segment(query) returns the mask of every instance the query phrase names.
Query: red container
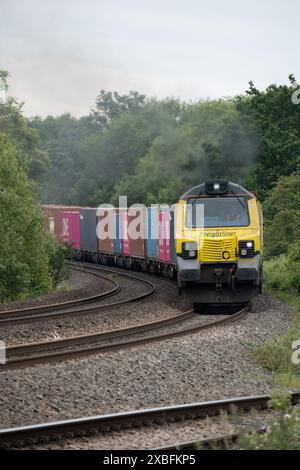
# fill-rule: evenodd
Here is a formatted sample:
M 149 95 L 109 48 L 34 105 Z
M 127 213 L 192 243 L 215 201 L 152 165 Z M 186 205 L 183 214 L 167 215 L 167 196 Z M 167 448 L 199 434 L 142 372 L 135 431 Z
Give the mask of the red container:
M 62 230 L 61 235 L 61 241 L 68 244 L 76 249 L 80 249 L 80 214 L 79 210 L 75 211 L 61 211 L 61 226 Z
M 170 215 L 169 211 L 161 211 L 160 209 L 158 216 L 158 257 L 160 261 L 166 262 L 170 262 L 171 258 L 170 239 Z
M 98 251 L 104 253 L 109 253 L 114 254 L 115 226 L 115 219 L 116 221 L 115 212 L 115 208 L 98 208 L 96 217 L 97 219 L 97 226 L 96 230 L 97 236 L 97 241 Z
M 64 211 L 79 211 L 79 206 L 73 206 L 51 205 L 43 205 L 42 208 L 45 218 L 45 227 L 48 232 L 55 236 L 58 242 L 62 242 L 62 220 L 61 213 Z
M 146 208 L 135 207 L 137 208 L 129 208 L 128 211 L 122 211 L 121 217 L 122 219 L 122 227 L 123 249 L 123 254 L 127 256 L 145 258 L 146 256 L 147 218 L 147 212 Z

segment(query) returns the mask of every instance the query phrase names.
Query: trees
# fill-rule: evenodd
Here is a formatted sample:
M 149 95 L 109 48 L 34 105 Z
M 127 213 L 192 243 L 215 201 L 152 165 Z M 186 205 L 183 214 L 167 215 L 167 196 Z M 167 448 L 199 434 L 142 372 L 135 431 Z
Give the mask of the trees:
M 42 185 L 42 197 L 45 202 L 86 205 L 107 202 L 117 203 L 119 193 L 129 195 L 129 202 L 173 201 L 188 187 L 206 179 L 217 178 L 232 179 L 257 192 L 259 198 L 263 200 L 281 175 L 288 175 L 295 171 L 300 157 L 300 106 L 292 103 L 291 97 L 295 86 L 294 77 L 290 75 L 290 85 L 272 85 L 264 91 L 258 91 L 251 82 L 246 95 L 231 99 L 199 101 L 195 103 L 183 103 L 173 98 L 160 101 L 149 99 L 137 92 L 131 92 L 127 95 L 102 90 L 97 99 L 95 108 L 89 116 L 78 120 L 68 115 L 58 117 L 36 118 L 30 122 L 30 127 L 39 130 L 43 150 L 48 153 L 50 164 Z
M 172 98 L 161 101 L 147 100 L 136 92 L 132 92 L 127 96 L 121 96 L 116 93 L 101 92 L 101 116 L 106 118 L 101 125 L 94 125 L 93 116 L 79 120 L 67 115 L 54 118 L 50 116 L 43 120 L 37 118 L 31 121 L 30 125 L 39 131 L 44 150 L 48 152 L 50 164 L 42 186 L 42 197 L 45 202 L 85 205 L 96 205 L 103 202 L 117 203 L 119 194 L 127 195 L 130 203 L 139 202 L 147 203 L 155 201 L 172 202 L 187 188 L 205 179 L 220 177 L 227 178 L 243 183 L 255 164 L 259 147 L 258 134 L 252 117 L 239 111 L 237 105 L 233 100 L 205 101 L 188 105 Z
M 31 293 L 35 294 L 48 291 L 51 285 L 51 278 L 49 274 L 48 258 L 45 248 L 45 241 L 43 229 L 43 222 L 38 202 L 34 195 L 32 184 L 29 180 L 24 169 L 19 164 L 19 152 L 18 147 L 13 145 L 6 135 L 0 133 L 0 225 L 0 301 L 23 297 Z
M 116 186 L 116 192 L 129 195 L 130 202 L 143 202 L 148 204 L 155 201 L 166 203 L 174 202 L 187 188 L 207 179 L 218 178 L 226 178 L 243 183 L 246 177 L 254 166 L 258 151 L 259 143 L 257 133 L 251 117 L 238 111 L 235 103 L 221 100 L 200 102 L 192 105 L 182 107 L 179 120 L 171 116 L 159 133 L 152 142 L 147 152 L 138 162 L 134 174 L 122 179 Z
M 37 131 L 29 127 L 27 120 L 23 118 L 22 111 L 23 103 L 19 103 L 13 98 L 9 97 L 6 101 L 0 101 L 0 132 L 8 135 L 15 145 L 18 160 L 23 169 L 28 173 L 29 177 L 40 182 L 47 169 L 48 161 L 47 154 L 41 150 L 39 138 Z M 4 71 L 0 71 L 0 75 L 5 81 L 7 89 L 8 87 L 7 82 L 6 81 L 9 75 Z
M 96 106 L 92 111 L 92 115 L 95 121 L 99 124 L 101 128 L 107 128 L 111 123 L 114 119 L 119 118 L 122 113 L 127 112 L 135 112 L 139 110 L 146 102 L 146 96 L 139 93 L 135 91 L 130 91 L 128 95 L 121 95 L 115 91 L 113 92 L 109 91 L 101 90 L 96 100 Z
M 248 181 L 250 185 L 256 189 L 258 194 L 261 199 L 265 199 L 269 190 L 274 186 L 280 176 L 287 176 L 296 170 L 300 160 L 300 106 L 292 103 L 292 95 L 295 90 L 295 78 L 291 74 L 289 77 L 290 85 L 280 85 L 272 84 L 264 91 L 259 91 L 251 81 L 249 89 L 246 93 L 247 97 L 238 97 L 238 108 L 244 113 L 252 115 L 255 120 L 257 127 L 261 137 L 261 148 L 259 158 L 254 172 Z
M 291 245 L 298 241 L 300 230 L 300 194 L 299 190 L 300 184 L 300 169 L 290 175 L 280 177 L 276 185 L 270 192 L 264 204 L 265 230 L 265 236 L 266 256 L 271 257 L 286 253 Z
M 37 117 L 33 118 L 29 122 L 30 129 L 39 135 L 42 149 L 48 155 L 48 167 L 41 180 L 40 193 L 43 202 L 73 204 L 71 189 L 77 181 L 81 173 L 81 169 L 84 159 L 80 154 L 80 150 L 81 140 L 89 135 L 93 131 L 93 126 L 89 118 L 76 119 L 69 114 L 65 114 L 58 117 L 49 116 L 44 119 Z
M 118 185 L 135 175 L 139 163 L 147 153 L 156 137 L 167 131 L 176 123 L 169 106 L 152 100 L 135 112 L 125 111 L 117 118 L 113 120 L 107 129 L 95 132 L 82 141 L 80 149 L 82 171 L 74 188 L 73 192 L 76 203 L 96 205 L 105 202 L 111 202 L 117 205 L 119 192 Z M 136 188 L 140 188 L 148 181 L 142 181 Z M 152 174 L 147 174 L 149 179 Z M 139 201 L 143 202 L 140 196 Z M 142 193 L 136 195 L 142 196 Z
M 45 292 L 61 279 L 62 273 L 63 254 L 62 249 L 44 232 L 44 224 L 37 195 L 38 182 L 42 179 L 48 163 L 47 154 L 40 149 L 39 135 L 35 129 L 31 129 L 22 114 L 22 105 L 12 98 L 0 101 L 0 221 L 0 301 L 11 300 Z M 8 74 L 3 72 L 0 76 L 7 78 Z

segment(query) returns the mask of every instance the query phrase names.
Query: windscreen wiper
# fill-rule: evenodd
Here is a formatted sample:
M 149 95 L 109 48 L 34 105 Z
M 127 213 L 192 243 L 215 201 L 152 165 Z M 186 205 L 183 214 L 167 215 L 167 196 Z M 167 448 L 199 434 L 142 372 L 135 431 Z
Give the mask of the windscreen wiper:
M 236 195 L 232 190 L 231 193 L 236 199 L 237 197 L 237 199 L 242 207 L 243 207 L 244 210 L 246 210 L 246 205 L 244 203 L 243 201 L 242 203 L 242 199 L 245 199 L 243 198 L 245 197 L 241 196 Z

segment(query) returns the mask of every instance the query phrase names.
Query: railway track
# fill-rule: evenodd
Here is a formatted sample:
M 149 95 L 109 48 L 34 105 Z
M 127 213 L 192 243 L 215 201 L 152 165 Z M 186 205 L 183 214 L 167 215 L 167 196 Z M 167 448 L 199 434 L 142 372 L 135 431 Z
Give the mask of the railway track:
M 60 302 L 38 306 L 35 306 L 11 310 L 6 310 L 0 311 L 0 320 L 11 317 L 12 318 L 18 315 L 22 316 L 27 314 L 31 314 L 34 312 L 38 314 L 55 310 L 58 310 L 83 304 L 100 300 L 116 293 L 120 290 L 120 286 L 116 281 L 109 278 L 86 267 L 79 267 L 75 265 L 71 265 L 71 269 L 87 273 L 104 279 L 113 285 L 113 288 L 105 292 L 91 296 L 81 298 L 73 300 Z
M 46 318 L 52 318 L 82 314 L 86 314 L 95 313 L 101 310 L 119 306 L 123 304 L 140 300 L 155 294 L 157 289 L 154 284 L 149 281 L 131 274 L 119 272 L 114 270 L 86 265 L 79 267 L 74 264 L 68 263 L 72 269 L 80 270 L 104 279 L 112 284 L 113 288 L 103 293 L 92 296 L 70 301 L 34 307 L 0 312 L 0 326 L 9 325 L 42 320 Z M 114 280 L 98 272 L 102 271 L 108 274 L 117 274 L 118 276 L 128 278 L 141 285 L 146 286 L 148 290 L 123 300 L 102 304 L 96 304 L 100 301 L 116 294 L 121 290 L 120 285 Z
M 180 405 L 155 408 L 87 417 L 76 419 L 12 428 L 0 429 L 0 448 L 25 446 L 38 444 L 60 439 L 80 437 L 100 433 L 131 428 L 141 428 L 155 424 L 160 424 L 164 425 L 169 422 L 189 420 L 194 419 L 202 419 L 211 416 L 218 416 L 226 412 L 229 414 L 239 412 L 247 413 L 253 409 L 259 410 L 263 410 L 267 409 L 270 396 L 267 395 L 251 396 L 214 401 L 193 403 Z M 183 448 L 193 448 L 194 444 L 200 441 L 196 439 L 187 443 L 178 443 L 160 448 L 160 450 Z M 297 405 L 300 401 L 300 392 L 291 392 L 292 405 Z M 215 439 L 202 440 L 202 444 L 215 441 Z
M 195 316 L 194 310 L 189 310 L 180 314 L 164 319 L 120 329 L 111 330 L 97 333 L 73 336 L 65 338 L 8 346 L 6 350 L 6 363 L 0 366 L 0 371 L 16 368 L 25 367 L 40 363 L 55 362 L 96 354 L 102 354 L 131 347 L 138 346 L 157 341 L 162 341 L 181 336 L 196 333 L 211 328 L 225 325 L 244 318 L 247 314 L 247 307 L 226 317 L 195 326 L 183 327 L 184 323 Z M 72 269 L 79 269 L 103 277 L 99 272 L 113 273 L 132 279 L 149 287 L 147 291 L 124 300 L 97 305 L 85 305 L 84 299 L 78 300 L 84 305 L 71 309 L 61 309 L 62 304 L 58 304 L 60 309 L 56 310 L 57 304 L 52 305 L 53 311 L 47 311 L 51 307 L 46 305 L 46 311 L 39 312 L 35 311 L 34 315 L 20 315 L 18 310 L 16 316 L 6 312 L 5 318 L 0 318 L 0 324 L 13 324 L 26 321 L 31 321 L 60 316 L 98 312 L 99 310 L 111 308 L 130 302 L 137 301 L 154 294 L 156 290 L 155 286 L 150 282 L 130 274 L 121 272 L 114 269 L 99 267 L 87 264 L 82 264 L 67 262 Z M 120 290 L 120 286 L 116 281 L 109 279 L 113 284 L 113 289 L 99 295 L 87 298 L 88 304 L 96 297 L 95 302 L 108 295 L 112 295 Z M 183 328 L 171 331 L 173 327 L 182 324 Z M 170 331 L 162 332 L 163 328 L 169 328 Z M 31 309 L 25 309 L 28 313 Z
M 189 334 L 197 333 L 210 328 L 221 326 L 237 321 L 243 318 L 247 315 L 247 308 L 243 309 L 229 316 L 206 323 L 165 333 L 159 332 L 163 328 L 168 327 L 170 328 L 186 321 L 194 316 L 194 310 L 189 310 L 178 315 L 161 320 L 157 320 L 153 322 L 140 324 L 135 326 L 92 334 L 76 336 L 63 339 L 58 339 L 50 341 L 31 343 L 7 347 L 6 352 L 6 364 L 0 365 L 0 371 L 15 368 L 24 367 L 39 363 L 67 360 L 89 355 L 109 352 L 146 344 L 157 341 L 161 341 Z M 146 332 L 154 332 L 154 334 L 140 338 L 135 336 Z M 107 339 L 109 343 L 103 344 Z

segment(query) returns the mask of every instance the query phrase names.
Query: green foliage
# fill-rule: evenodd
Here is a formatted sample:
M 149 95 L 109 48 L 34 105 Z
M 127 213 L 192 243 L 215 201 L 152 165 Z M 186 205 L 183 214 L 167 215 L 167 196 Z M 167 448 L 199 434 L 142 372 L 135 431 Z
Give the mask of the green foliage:
M 52 235 L 46 234 L 45 237 L 45 250 L 47 254 L 48 259 L 49 271 L 51 278 L 53 287 L 57 286 L 63 281 L 69 277 L 69 272 L 66 267 L 64 260 L 70 253 L 70 248 L 66 245 L 59 245 L 55 240 Z
M 292 363 L 292 342 L 300 339 L 300 241 L 298 240 L 290 246 L 286 254 L 271 259 L 264 263 L 264 284 L 266 289 L 274 293 L 290 304 L 296 313 L 293 324 L 289 331 L 284 335 L 276 337 L 265 343 L 254 348 L 254 353 L 259 363 L 273 373 L 273 378 L 275 383 L 290 386 L 300 386 L 300 366 Z
M 32 184 L 27 177 L 25 170 L 21 168 L 18 162 L 18 151 L 4 134 L 0 134 L 0 217 L 1 221 L 0 230 L 0 297 L 1 301 L 23 297 L 31 293 L 36 294 L 47 291 L 51 286 L 51 279 L 48 269 L 48 259 L 44 242 L 43 222 L 38 203 L 34 195 Z
M 300 296 L 300 240 L 296 240 L 288 249 L 287 254 L 276 257 L 269 260 L 264 263 L 264 269 L 265 285 L 268 290 L 275 291 L 284 294 L 289 294 L 293 296 Z
M 81 174 L 74 188 L 73 193 L 76 203 L 91 204 L 97 204 L 105 202 L 111 202 L 117 204 L 119 194 L 127 194 L 132 202 L 143 202 L 140 190 L 143 183 L 131 189 L 136 189 L 135 193 L 123 191 L 123 187 L 118 188 L 123 182 L 127 191 L 127 181 L 134 177 L 139 163 L 147 153 L 155 139 L 162 133 L 170 129 L 175 122 L 172 111 L 167 105 L 151 102 L 134 113 L 130 112 L 125 112 L 112 122 L 108 129 L 94 133 L 88 138 L 83 140 L 80 152 L 84 157 Z M 148 174 L 149 179 L 152 174 Z
M 38 117 L 31 119 L 29 123 L 32 132 L 38 132 L 40 138 L 43 151 L 48 155 L 49 163 L 47 172 L 43 177 L 40 192 L 42 200 L 47 203 L 57 203 L 74 204 L 72 190 L 81 172 L 81 156 L 79 151 L 79 147 L 81 139 L 85 138 L 92 132 L 93 126 L 90 118 L 82 118 L 78 120 L 68 114 L 65 114 L 56 118 L 49 116 L 43 120 Z
M 270 420 L 266 432 L 262 433 L 254 432 L 248 435 L 242 436 L 234 447 L 234 449 L 252 450 L 299 450 L 300 446 L 300 405 L 292 407 L 290 404 L 290 397 L 282 395 L 273 398 L 269 404 L 270 408 L 276 413 L 276 417 Z
M 30 127 L 39 130 L 43 150 L 49 154 L 50 166 L 44 178 L 42 196 L 44 202 L 52 203 L 81 204 L 116 203 L 119 194 L 127 194 L 130 202 L 144 202 L 155 201 L 172 202 L 188 187 L 206 179 L 219 177 L 235 180 L 255 191 L 264 200 L 281 176 L 288 176 L 297 171 L 300 155 L 300 107 L 292 103 L 291 97 L 296 85 L 295 78 L 290 75 L 290 85 L 272 85 L 263 91 L 257 90 L 251 82 L 247 94 L 233 99 L 201 101 L 187 104 L 175 99 L 158 101 L 132 91 L 126 95 L 102 90 L 96 100 L 96 104 L 90 115 L 78 120 L 68 115 L 31 120 Z M 272 193 L 269 206 L 273 203 L 275 224 L 279 226 L 278 240 L 268 255 L 272 256 L 286 251 L 297 216 L 293 208 L 283 207 L 280 216 L 276 210 L 276 196 Z M 266 220 L 271 222 L 271 215 Z
M 44 202 L 86 205 L 96 205 L 103 202 L 117 204 L 119 195 L 128 195 L 129 203 L 174 202 L 189 187 L 207 178 L 221 177 L 231 179 L 242 183 L 253 169 L 259 148 L 259 139 L 255 123 L 249 115 L 238 110 L 238 104 L 232 100 L 205 101 L 194 104 L 186 104 L 174 99 L 159 100 L 148 99 L 136 92 L 131 92 L 127 95 L 120 95 L 115 92 L 106 92 L 102 90 L 96 101 L 96 106 L 89 117 L 77 120 L 69 115 L 64 115 L 57 118 L 49 117 L 43 120 L 36 118 L 30 121 L 30 125 L 39 131 L 44 150 L 49 154 L 50 166 L 43 182 L 42 197 Z
M 179 122 L 172 123 L 172 127 L 162 132 L 153 142 L 147 153 L 139 162 L 134 180 L 134 185 L 130 179 L 126 185 L 126 180 L 122 183 L 128 191 L 132 188 L 141 195 L 143 200 L 147 203 L 146 195 L 165 203 L 174 202 L 187 188 L 207 179 L 222 177 L 242 183 L 254 164 L 257 154 L 258 142 L 255 130 L 249 118 L 240 114 L 234 103 L 225 101 L 207 101 L 185 107 Z M 171 199 L 160 199 L 163 197 L 171 197 Z
M 48 163 L 47 154 L 41 150 L 39 138 L 37 131 L 29 127 L 27 120 L 23 117 L 22 112 L 23 103 L 18 103 L 14 98 L 9 98 L 4 102 L 0 100 L 0 133 L 6 134 L 14 143 L 16 150 L 16 156 L 23 169 L 28 173 L 29 177 L 40 182 L 47 169 Z M 0 71 L 0 75 L 6 79 L 9 75 L 4 71 Z
M 266 249 L 265 254 L 267 258 L 288 252 L 289 245 L 299 240 L 300 226 L 300 170 L 288 176 L 279 178 L 277 184 L 269 193 L 268 197 L 264 203 L 265 233 L 265 245 Z
M 121 95 L 116 92 L 106 92 L 105 90 L 101 90 L 96 100 L 96 104 L 95 109 L 92 110 L 92 115 L 95 121 L 103 128 L 107 128 L 111 123 L 115 119 L 125 112 L 129 111 L 133 113 L 137 112 L 146 102 L 146 96 L 134 91 L 130 91 L 129 95 Z
M 9 74 L 8 71 L 2 70 L 0 70 L 0 79 L 2 79 L 4 81 L 6 89 L 8 88 L 7 79 L 9 78 Z
M 272 84 L 264 91 L 258 91 L 251 81 L 249 89 L 246 93 L 248 98 L 242 97 L 238 97 L 239 109 L 248 115 L 250 113 L 254 118 L 261 137 L 261 148 L 259 158 L 254 172 L 248 180 L 248 186 L 255 188 L 260 198 L 264 199 L 268 192 L 277 181 L 280 176 L 288 176 L 297 169 L 300 161 L 300 105 L 295 105 L 292 101 L 292 95 L 295 90 L 295 79 L 291 74 L 289 77 L 290 85 L 278 85 Z
M 294 376 L 300 378 L 300 366 L 292 364 L 292 342 L 300 339 L 300 329 L 296 327 L 291 328 L 287 334 L 274 338 L 268 342 L 256 347 L 255 350 L 255 355 L 260 364 L 267 369 L 277 374 L 284 374 L 284 378 L 289 377 L 291 381 Z M 281 375 L 277 376 L 276 381 L 281 378 Z
M 40 205 L 36 196 L 38 185 L 47 170 L 48 160 L 47 154 L 41 148 L 41 144 L 37 130 L 29 127 L 27 120 L 22 116 L 22 105 L 12 98 L 0 102 L 0 214 L 1 218 L 0 237 L 0 301 L 14 300 L 46 292 L 58 283 L 64 275 L 63 260 L 63 250 L 45 234 L 43 217 L 40 209 Z M 0 71 L 0 76 L 8 89 L 7 79 L 9 75 L 4 71 Z
M 182 109 L 179 121 L 174 119 L 160 133 L 152 143 L 148 151 L 137 165 L 135 175 L 123 180 L 116 188 L 117 192 L 121 192 L 130 196 L 130 201 L 137 200 L 147 203 L 151 200 L 155 200 L 166 203 L 175 202 L 186 189 L 206 179 L 221 177 L 235 180 L 242 183 L 255 162 L 258 145 L 257 138 L 253 127 L 248 117 L 240 115 L 234 103 L 222 101 L 210 101 L 188 106 Z

